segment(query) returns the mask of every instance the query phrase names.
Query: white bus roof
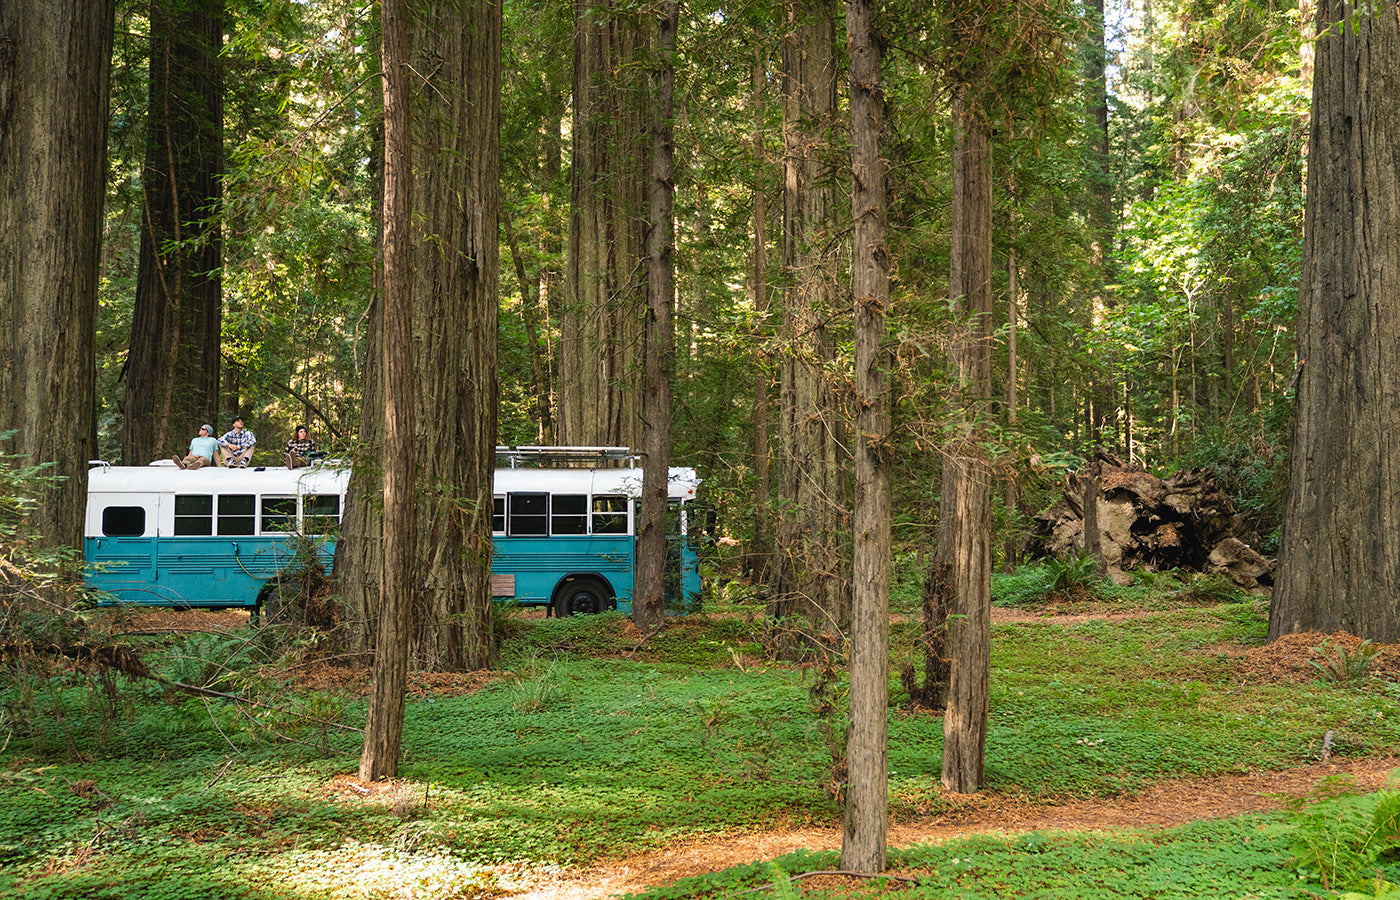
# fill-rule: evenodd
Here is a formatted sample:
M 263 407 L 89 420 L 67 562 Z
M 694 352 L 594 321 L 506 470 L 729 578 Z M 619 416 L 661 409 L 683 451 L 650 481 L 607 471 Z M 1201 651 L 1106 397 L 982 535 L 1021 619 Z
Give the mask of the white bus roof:
M 495 493 L 534 492 L 592 494 L 618 494 L 633 497 L 641 497 L 644 471 L 639 468 L 553 469 L 500 468 L 495 473 Z M 693 468 L 672 467 L 669 471 L 668 496 L 674 499 L 694 500 L 700 481 Z
M 89 470 L 89 494 L 126 493 L 293 494 L 344 493 L 351 473 L 348 466 L 325 464 L 292 470 L 281 467 L 249 468 L 229 468 L 209 466 L 193 470 L 180 470 L 170 461 L 142 467 L 95 465 Z M 521 469 L 497 468 L 494 493 L 529 492 L 641 495 L 643 472 L 642 468 L 562 469 Z M 671 467 L 667 495 L 674 499 L 694 500 L 700 481 L 692 467 Z
M 350 475 L 350 468 L 326 464 L 290 470 L 283 467 L 249 468 L 232 468 L 209 466 L 191 470 L 181 470 L 170 461 L 146 466 L 119 466 L 95 465 L 89 471 L 89 493 L 169 493 L 252 494 L 343 493 Z

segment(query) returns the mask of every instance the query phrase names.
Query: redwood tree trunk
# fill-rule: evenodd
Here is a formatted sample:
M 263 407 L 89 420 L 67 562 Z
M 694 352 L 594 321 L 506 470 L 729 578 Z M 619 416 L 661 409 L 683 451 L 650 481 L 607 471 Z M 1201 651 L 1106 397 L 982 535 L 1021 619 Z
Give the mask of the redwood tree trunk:
M 852 273 L 857 414 L 853 573 L 853 601 L 850 674 L 850 728 L 847 741 L 848 787 L 841 869 L 872 875 L 885 869 L 888 815 L 887 741 L 889 610 L 891 566 L 891 464 L 889 378 L 885 319 L 889 293 L 884 162 L 880 154 L 884 109 L 881 79 L 881 53 L 874 26 L 875 0 L 847 0 L 847 29 L 851 56 L 850 101 L 853 176 L 852 199 L 853 242 Z
M 414 3 L 409 33 L 414 72 L 433 72 L 430 83 L 414 81 L 411 94 L 414 146 L 412 293 L 413 313 L 413 394 L 417 424 L 415 448 L 422 488 L 416 499 L 418 538 L 415 554 L 423 588 L 414 605 L 413 659 L 417 666 L 432 671 L 473 670 L 495 664 L 490 583 L 492 501 L 498 391 L 497 362 L 501 4 Z
M 137 466 L 184 449 L 201 424 L 219 421 L 222 238 L 219 217 L 223 163 L 223 64 L 220 58 L 224 28 L 224 0 L 152 0 L 151 5 L 151 53 L 146 157 L 142 172 L 143 210 L 136 295 L 128 357 L 123 368 L 125 381 L 121 446 L 124 463 Z
M 1319 0 L 1305 224 L 1303 277 L 1300 288 L 1297 346 L 1303 365 L 1298 381 L 1289 488 L 1277 583 L 1270 614 L 1269 638 L 1309 630 L 1342 630 L 1386 644 L 1400 640 L 1400 555 L 1394 551 L 1400 513 L 1393 499 L 1400 494 L 1400 405 L 1395 402 L 1400 389 L 1400 37 L 1395 4 L 1387 2 L 1367 9 L 1339 0 Z
M 105 181 L 105 146 L 114 10 L 113 0 L 8 0 L 0 5 L 0 430 L 16 429 L 14 440 L 0 443 L 0 450 L 24 457 L 27 463 L 56 462 L 50 473 L 68 479 L 34 511 L 31 520 L 49 543 L 81 547 L 87 483 L 87 463 L 94 453 L 94 329 L 99 271 L 99 251 Z
M 758 178 L 753 186 L 752 245 L 749 281 L 757 325 L 755 334 L 752 426 L 753 435 L 754 505 L 753 530 L 744 567 L 752 582 L 759 584 L 769 584 L 774 576 L 774 548 L 770 441 L 772 396 L 771 352 L 769 348 L 771 333 L 767 322 L 769 310 L 767 232 L 768 200 L 762 178 Z M 766 81 L 765 48 L 757 47 L 752 68 L 753 159 L 756 171 L 765 165 L 764 140 L 764 86 Z
M 836 294 L 835 187 L 822 155 L 830 149 L 836 108 L 835 9 L 831 0 L 788 0 L 787 9 L 789 32 L 783 47 L 784 216 L 783 261 L 786 283 L 783 294 L 781 412 L 781 511 L 777 525 L 779 554 L 769 614 L 786 620 L 798 615 L 810 621 L 809 640 L 827 645 L 838 638 L 849 617 L 844 546 L 838 531 L 845 488 L 841 470 L 833 399 L 826 383 L 826 367 L 835 356 L 834 337 L 829 331 Z
M 950 295 L 956 302 L 959 318 L 950 342 L 949 366 L 962 397 L 961 422 L 945 456 L 938 558 L 947 564 L 954 588 L 947 643 L 951 664 L 948 703 L 944 721 L 942 784 L 948 789 L 967 794 L 983 785 L 990 667 L 990 581 L 991 567 L 990 466 L 982 446 L 983 429 L 981 399 L 991 396 L 992 293 L 991 288 L 991 153 L 988 127 L 966 95 L 966 85 L 954 87 L 954 155 Z
M 415 469 L 413 570 L 416 576 L 410 622 L 412 663 L 431 672 L 490 667 L 496 658 L 490 600 L 490 535 L 497 407 L 496 338 L 498 300 L 500 6 L 484 4 L 461 10 L 454 3 L 414 6 L 405 23 L 410 71 L 434 73 L 431 83 L 411 79 L 405 87 L 413 161 L 405 288 L 412 313 L 410 368 L 414 429 L 406 452 Z M 336 573 L 344 597 L 366 627 L 374 621 L 375 585 L 388 572 L 387 545 L 377 546 L 387 509 L 374 496 L 375 478 L 361 479 L 359 467 L 352 482 Z M 372 371 L 367 379 L 361 440 L 374 450 L 392 400 L 388 383 L 375 384 Z M 386 173 L 383 221 L 384 274 L 389 274 L 391 208 Z M 383 305 L 373 320 L 389 330 L 389 287 L 386 279 Z M 387 171 L 390 150 L 386 130 L 385 161 Z M 371 644 L 366 633 L 356 643 Z
M 641 518 L 637 543 L 637 566 L 632 617 L 639 627 L 655 627 L 663 621 L 667 547 L 668 477 L 671 454 L 671 381 L 674 364 L 674 196 L 673 173 L 674 146 L 672 125 L 675 45 L 679 9 L 677 0 L 662 0 L 658 8 L 657 69 L 654 75 L 654 98 L 653 143 L 647 240 L 648 310 L 646 325 L 643 434 L 644 478 Z
M 613 7 L 611 0 L 575 0 L 574 106 L 570 230 L 564 304 L 561 320 L 558 426 L 561 443 L 583 445 L 637 446 L 640 439 L 640 393 L 636 372 L 639 367 L 646 285 L 641 275 L 650 148 L 646 96 L 639 83 L 646 43 L 632 13 Z
M 385 441 L 381 460 L 383 475 L 383 505 L 382 526 L 383 568 L 378 608 L 373 681 L 358 777 L 369 782 L 391 777 L 397 772 L 404 719 L 409 639 L 408 614 L 413 594 L 415 511 L 414 407 L 412 393 L 412 311 L 411 283 L 412 147 L 408 93 L 409 68 L 405 0 L 383 0 L 381 18 L 383 41 L 384 167 L 382 223 L 383 255 L 383 308 L 381 338 L 385 407 Z

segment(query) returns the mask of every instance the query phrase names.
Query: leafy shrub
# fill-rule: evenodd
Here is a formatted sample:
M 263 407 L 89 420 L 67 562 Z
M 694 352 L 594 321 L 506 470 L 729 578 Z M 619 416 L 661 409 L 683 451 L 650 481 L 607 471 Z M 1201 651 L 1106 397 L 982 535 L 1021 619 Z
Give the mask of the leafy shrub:
M 1365 795 L 1345 793 L 1315 802 L 1298 812 L 1294 820 L 1291 847 L 1295 863 L 1300 869 L 1316 877 L 1326 889 L 1364 888 L 1376 878 L 1383 854 L 1400 847 L 1400 791 L 1387 790 Z M 1323 791 L 1343 791 L 1348 789 L 1347 782 L 1331 778 L 1320 785 Z
M 1102 599 L 1106 582 L 1097 573 L 1097 561 L 1091 556 L 1082 553 L 1075 556 L 1050 559 L 1020 567 L 1012 574 L 993 574 L 992 579 L 992 594 L 1000 605 L 1012 608 L 1035 606 L 1048 602 L 1057 594 L 1086 599 Z
M 1308 660 L 1309 664 L 1320 672 L 1326 680 L 1341 684 L 1356 682 L 1364 679 L 1367 675 L 1371 664 L 1383 649 L 1368 640 L 1364 640 L 1354 650 L 1348 651 L 1345 647 L 1326 641 L 1320 646 L 1311 648 L 1312 652 L 1320 656 L 1322 660 Z
M 1172 600 L 1183 602 L 1210 603 L 1228 603 L 1239 602 L 1245 593 L 1224 575 L 1210 573 L 1200 573 L 1189 578 L 1185 586 L 1171 596 Z

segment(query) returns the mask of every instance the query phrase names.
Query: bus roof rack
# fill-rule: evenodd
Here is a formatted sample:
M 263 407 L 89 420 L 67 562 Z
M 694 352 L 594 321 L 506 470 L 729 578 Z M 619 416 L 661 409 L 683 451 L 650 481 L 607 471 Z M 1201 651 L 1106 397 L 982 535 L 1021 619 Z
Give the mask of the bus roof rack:
M 562 467 L 579 466 L 594 466 L 607 463 L 628 462 L 636 459 L 637 455 L 628 447 L 584 446 L 497 446 L 496 451 L 498 465 L 505 464 L 511 469 L 530 464 Z

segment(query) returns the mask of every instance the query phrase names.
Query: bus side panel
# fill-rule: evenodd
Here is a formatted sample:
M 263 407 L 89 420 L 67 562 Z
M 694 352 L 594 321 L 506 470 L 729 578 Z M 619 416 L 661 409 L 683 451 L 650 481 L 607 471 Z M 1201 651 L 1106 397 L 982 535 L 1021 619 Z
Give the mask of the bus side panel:
M 158 539 L 153 537 L 87 537 L 85 541 L 84 555 L 89 571 L 86 581 L 92 587 L 112 594 L 119 602 L 153 605 L 170 605 L 185 602 L 159 579 L 158 562 Z
M 120 602 L 148 605 L 173 605 L 199 607 L 254 607 L 262 585 L 292 562 L 293 553 L 284 536 L 269 537 L 88 538 L 87 558 L 90 563 L 104 563 L 105 571 L 95 572 L 87 579 L 92 586 L 114 594 Z
M 522 605 L 541 605 L 550 603 L 555 587 L 564 576 L 571 574 L 597 574 L 607 579 L 616 594 L 618 610 L 630 613 L 633 584 L 633 537 L 629 535 L 556 536 L 548 537 L 513 537 L 497 535 L 493 538 L 494 553 L 491 570 L 493 575 L 514 575 L 514 599 Z

